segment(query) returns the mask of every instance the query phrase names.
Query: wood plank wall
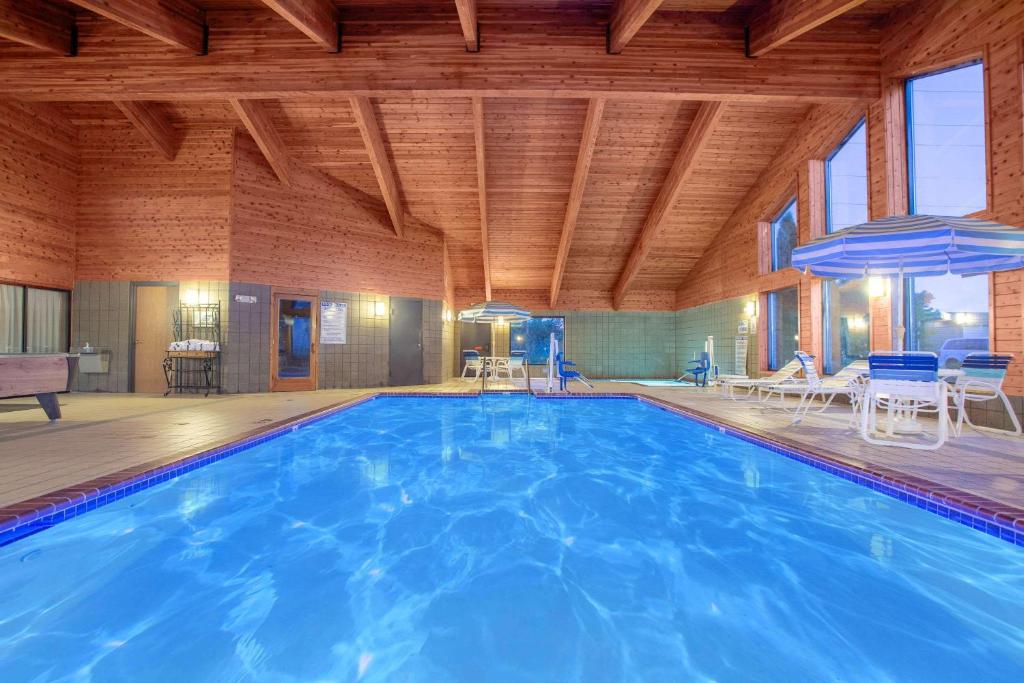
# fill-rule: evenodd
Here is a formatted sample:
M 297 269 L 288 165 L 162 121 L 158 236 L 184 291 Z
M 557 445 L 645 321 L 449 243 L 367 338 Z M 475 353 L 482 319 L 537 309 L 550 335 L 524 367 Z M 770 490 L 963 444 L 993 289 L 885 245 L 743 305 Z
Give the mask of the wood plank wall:
M 907 213 L 906 158 L 902 82 L 906 77 L 982 57 L 986 64 L 990 170 L 990 206 L 979 215 L 1016 225 L 1024 225 L 1024 107 L 1022 103 L 1022 75 L 1024 71 L 1024 3 L 1001 0 L 978 0 L 968 3 L 952 0 L 922 0 L 894 13 L 884 26 L 882 44 L 882 97 L 868 106 L 869 204 L 872 218 Z M 810 348 L 820 339 L 820 316 L 814 316 L 815 279 L 793 272 L 761 273 L 758 222 L 768 219 L 799 186 L 800 241 L 809 240 L 813 223 L 809 174 L 812 162 L 823 158 L 844 136 L 864 112 L 857 107 L 818 105 L 733 214 L 700 262 L 677 291 L 677 307 L 688 307 L 801 283 L 801 345 Z M 992 349 L 1017 355 L 1007 387 L 1010 394 L 1024 395 L 1024 271 L 1015 271 L 992 276 Z M 872 348 L 889 348 L 893 345 L 888 302 L 875 300 L 872 307 Z
M 231 170 L 232 131 L 228 128 L 189 128 L 174 162 L 166 159 L 125 120 L 121 123 L 82 127 L 81 132 L 81 176 L 79 182 L 77 280 L 100 280 L 173 281 L 185 279 L 222 280 L 228 279 L 229 189 Z
M 295 163 L 290 188 L 280 184 L 250 136 L 240 131 L 235 135 L 235 152 L 231 202 L 231 280 L 287 287 L 385 294 L 440 299 L 444 296 L 443 277 L 443 248 L 441 236 L 413 222 L 406 225 L 404 240 L 396 237 L 381 202 L 367 201 L 366 196 L 317 170 Z
M 55 288 L 71 289 L 74 285 L 75 247 L 75 212 L 78 162 L 77 131 L 50 105 L 13 102 L 0 102 L 0 282 L 5 282 Z

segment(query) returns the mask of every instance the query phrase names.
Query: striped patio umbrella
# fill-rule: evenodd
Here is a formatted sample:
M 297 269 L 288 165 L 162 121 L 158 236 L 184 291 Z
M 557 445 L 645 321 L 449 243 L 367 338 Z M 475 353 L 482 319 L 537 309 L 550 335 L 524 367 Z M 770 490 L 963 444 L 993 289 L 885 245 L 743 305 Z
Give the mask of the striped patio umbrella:
M 521 308 L 508 303 L 495 301 L 488 301 L 473 305 L 466 309 L 459 312 L 458 319 L 463 322 L 480 323 L 495 323 L 502 324 L 507 322 L 528 320 L 531 316 L 529 312 Z M 491 348 L 493 354 L 495 337 L 493 324 L 491 330 Z
M 952 274 L 971 275 L 1024 267 L 1024 229 L 978 219 L 929 215 L 915 215 L 884 218 L 844 229 L 793 249 L 792 266 L 803 272 L 825 277 L 848 279 L 870 276 L 887 276 L 896 278 L 897 306 L 897 347 L 902 348 L 905 329 L 903 325 L 903 278 Z

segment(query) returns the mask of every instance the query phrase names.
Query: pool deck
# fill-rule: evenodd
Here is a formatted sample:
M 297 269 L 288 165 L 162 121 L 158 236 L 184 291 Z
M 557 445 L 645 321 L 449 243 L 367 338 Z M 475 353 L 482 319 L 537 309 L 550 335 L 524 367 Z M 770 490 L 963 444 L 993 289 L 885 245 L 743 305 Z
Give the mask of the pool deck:
M 33 399 L 0 399 L 0 508 L 24 509 L 27 504 L 82 485 L 172 463 L 323 409 L 381 392 L 410 392 L 447 393 L 472 391 L 480 386 L 453 380 L 445 384 L 414 387 L 198 397 L 166 397 L 131 394 L 66 394 L 60 396 L 64 419 L 51 425 Z M 598 383 L 594 392 L 639 394 L 767 439 L 929 490 L 965 492 L 991 509 L 1015 509 L 1024 513 L 1024 439 L 968 430 L 936 452 L 868 445 L 848 426 L 849 409 L 837 406 L 821 414 L 812 413 L 798 426 L 790 426 L 791 415 L 779 409 L 777 400 L 768 406 L 751 401 L 732 401 L 714 390 L 689 387 L 648 387 L 624 383 Z

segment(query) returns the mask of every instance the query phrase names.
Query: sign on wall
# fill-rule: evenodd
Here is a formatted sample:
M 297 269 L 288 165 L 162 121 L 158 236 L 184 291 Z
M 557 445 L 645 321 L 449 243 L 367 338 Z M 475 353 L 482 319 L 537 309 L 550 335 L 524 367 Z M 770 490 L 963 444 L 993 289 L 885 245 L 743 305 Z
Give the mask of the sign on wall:
M 347 303 L 342 302 L 320 301 L 320 344 L 347 344 Z

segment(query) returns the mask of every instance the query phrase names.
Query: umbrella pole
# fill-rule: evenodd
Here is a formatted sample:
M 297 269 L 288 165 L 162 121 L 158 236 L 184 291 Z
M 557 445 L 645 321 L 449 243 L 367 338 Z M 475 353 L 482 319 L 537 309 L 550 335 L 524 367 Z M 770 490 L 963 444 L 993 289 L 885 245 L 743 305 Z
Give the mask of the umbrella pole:
M 905 282 L 902 266 L 897 277 L 896 290 L 896 294 L 897 300 L 896 305 L 897 311 L 894 349 L 901 352 L 905 350 L 905 294 L 904 290 Z

